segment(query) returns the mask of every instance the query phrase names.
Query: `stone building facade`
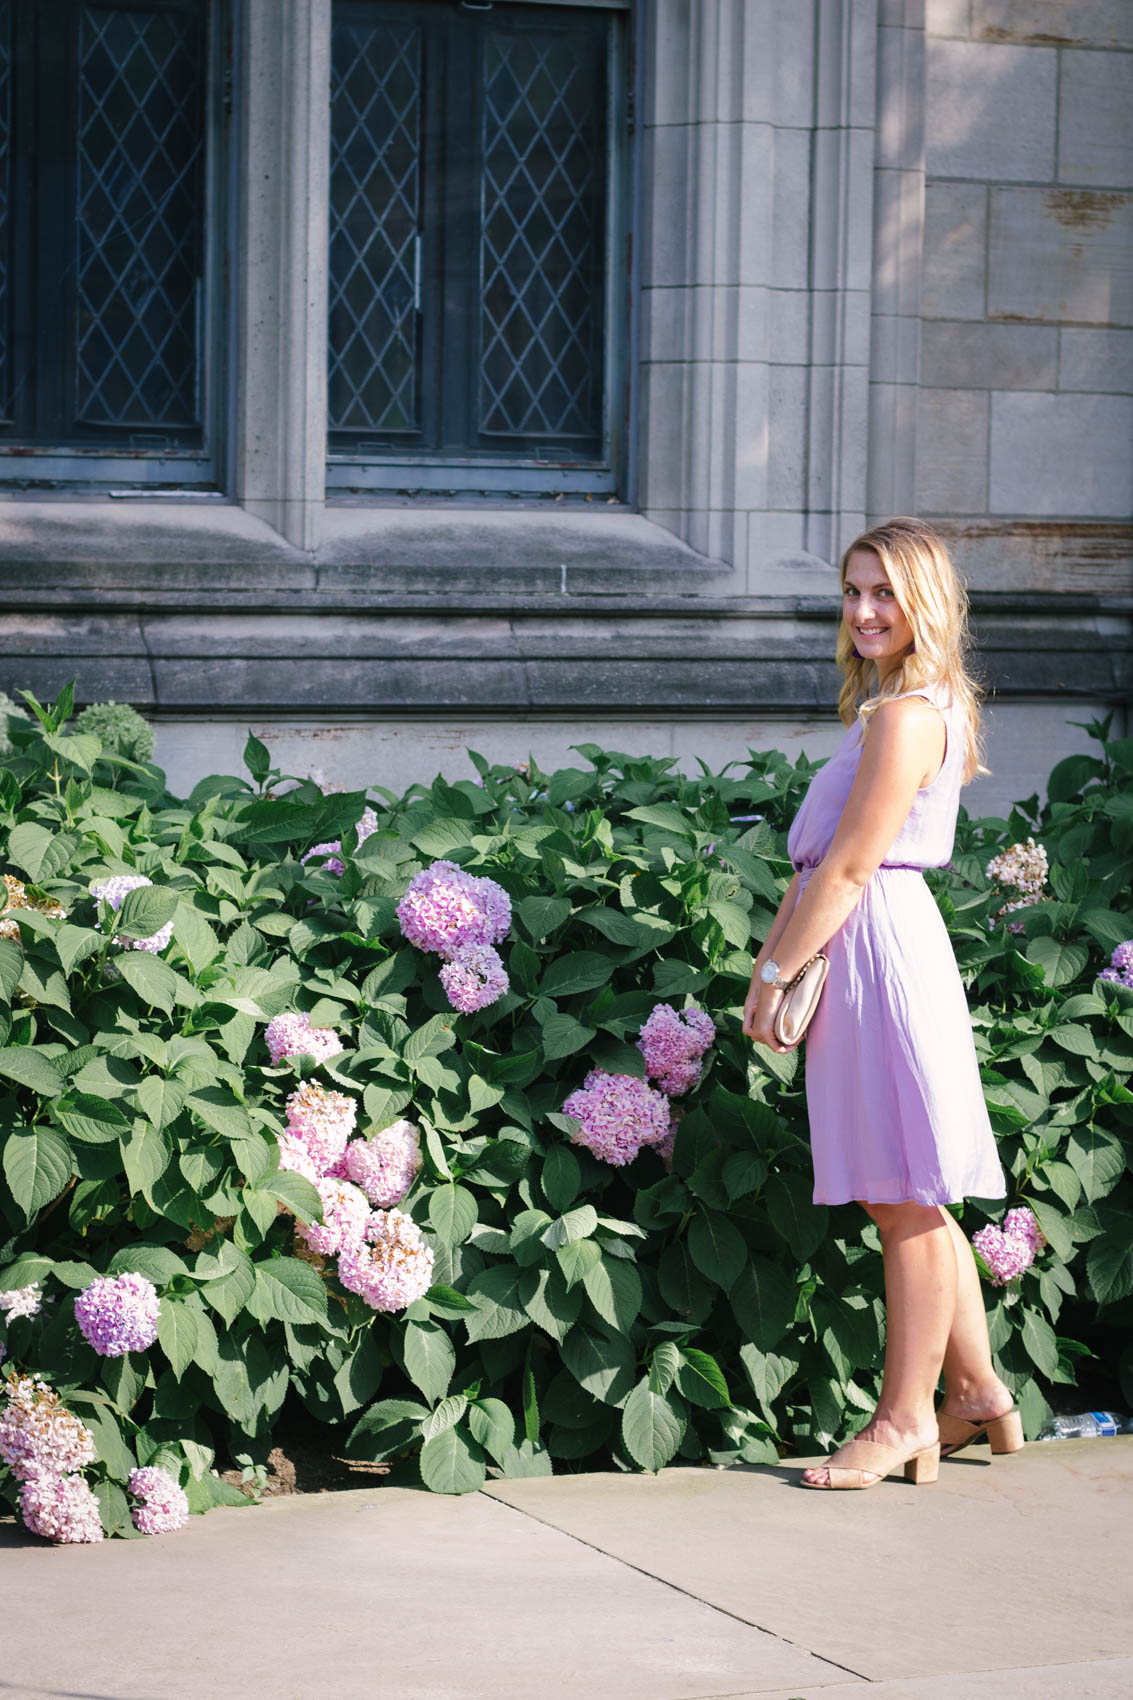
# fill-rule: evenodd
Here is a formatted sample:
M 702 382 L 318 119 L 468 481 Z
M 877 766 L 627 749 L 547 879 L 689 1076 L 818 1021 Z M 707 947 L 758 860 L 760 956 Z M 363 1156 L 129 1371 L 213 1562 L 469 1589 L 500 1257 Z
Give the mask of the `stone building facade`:
M 1133 669 L 1133 8 L 1123 0 L 640 0 L 526 7 L 524 15 L 608 14 L 607 433 L 585 477 L 530 456 L 514 472 L 380 459 L 359 473 L 326 449 L 332 50 L 338 0 L 220 0 L 211 10 L 208 107 L 216 193 L 212 471 L 206 479 L 160 443 L 108 460 L 16 439 L 0 444 L 0 685 L 51 692 L 73 675 L 82 698 L 130 700 L 159 723 L 158 756 L 179 786 L 212 769 L 234 771 L 250 724 L 288 768 L 390 786 L 471 772 L 464 750 L 557 766 L 583 739 L 723 766 L 754 746 L 826 754 L 839 736 L 833 651 L 839 551 L 866 522 L 904 511 L 931 517 L 948 536 L 969 586 L 989 716 L 990 777 L 964 794 L 972 813 L 999 812 L 1040 786 L 1055 759 L 1089 742 L 1076 723 L 1114 711 L 1114 735 L 1128 734 Z M 433 1 L 471 30 L 516 9 Z

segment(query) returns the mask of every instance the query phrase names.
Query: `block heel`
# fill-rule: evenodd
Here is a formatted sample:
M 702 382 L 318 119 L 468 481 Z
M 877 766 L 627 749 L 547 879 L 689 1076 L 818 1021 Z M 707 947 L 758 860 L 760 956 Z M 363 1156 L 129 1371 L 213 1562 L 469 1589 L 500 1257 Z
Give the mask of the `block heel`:
M 1021 1415 L 1017 1409 L 988 1423 L 986 1431 L 992 1454 L 1007 1454 L 1021 1450 L 1024 1445 L 1024 1439 Z
M 904 1467 L 905 1480 L 915 1485 L 923 1485 L 933 1483 L 938 1479 L 940 1460 L 940 1447 L 938 1443 L 915 1454 L 906 1461 Z

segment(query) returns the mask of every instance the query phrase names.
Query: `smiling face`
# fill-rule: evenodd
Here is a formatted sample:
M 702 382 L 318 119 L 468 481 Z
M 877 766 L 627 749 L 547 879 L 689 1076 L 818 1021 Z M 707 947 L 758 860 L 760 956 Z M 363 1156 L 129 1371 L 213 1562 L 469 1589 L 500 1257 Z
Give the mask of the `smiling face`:
M 871 549 L 854 549 L 847 563 L 843 583 L 843 618 L 852 642 L 863 657 L 876 663 L 881 681 L 898 665 L 914 640 L 913 630 L 898 602 L 895 590 L 878 555 Z

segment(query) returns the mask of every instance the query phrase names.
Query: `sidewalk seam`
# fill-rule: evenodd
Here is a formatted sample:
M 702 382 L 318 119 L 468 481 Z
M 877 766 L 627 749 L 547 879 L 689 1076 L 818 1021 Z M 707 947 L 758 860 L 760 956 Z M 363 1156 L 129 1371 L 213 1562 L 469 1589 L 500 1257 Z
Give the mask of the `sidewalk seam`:
M 684 1587 L 604 1548 L 528 1510 L 481 1488 L 481 1496 L 533 1520 L 640 1574 L 748 1627 L 753 1628 L 796 1650 L 802 1651 L 834 1670 L 845 1673 L 867 1684 L 876 1680 L 779 1633 L 699 1595 Z M 714 1700 L 710 1695 L 704 1700 Z

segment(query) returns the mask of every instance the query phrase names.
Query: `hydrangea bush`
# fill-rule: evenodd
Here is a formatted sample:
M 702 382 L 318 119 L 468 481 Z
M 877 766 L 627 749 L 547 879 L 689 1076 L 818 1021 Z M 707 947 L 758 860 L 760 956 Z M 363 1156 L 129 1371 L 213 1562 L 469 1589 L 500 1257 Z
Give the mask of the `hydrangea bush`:
M 752 1048 L 739 1029 L 752 962 L 790 875 L 784 836 L 816 764 L 757 751 L 719 775 L 579 744 L 580 765 L 549 774 L 473 762 L 479 778 L 369 796 L 280 775 L 254 737 L 244 752 L 250 778 L 214 775 L 177 800 L 158 769 L 71 728 L 71 695 L 4 722 L 14 752 L 0 775 L 0 864 L 23 895 L 0 920 L 0 1498 L 32 1528 L 60 1542 L 166 1533 L 214 1503 L 248 1503 L 213 1473 L 237 1453 L 264 1458 L 280 1421 L 299 1408 L 327 1425 L 328 1444 L 438 1491 L 465 1492 L 492 1476 L 686 1462 L 774 1461 L 784 1448 L 822 1448 L 861 1422 L 876 1400 L 884 1345 L 878 1233 L 856 1208 L 813 1207 L 804 1094 L 805 1049 L 780 1056 Z M 983 1266 L 995 1356 L 1033 1434 L 1086 1351 L 1133 1397 L 1130 1068 L 1133 1063 L 1133 743 L 1109 738 L 1108 722 L 1090 727 L 1100 753 L 1056 766 L 1048 789 L 997 820 L 960 819 L 953 865 L 928 876 L 956 949 L 1011 1196 L 957 1208 Z

